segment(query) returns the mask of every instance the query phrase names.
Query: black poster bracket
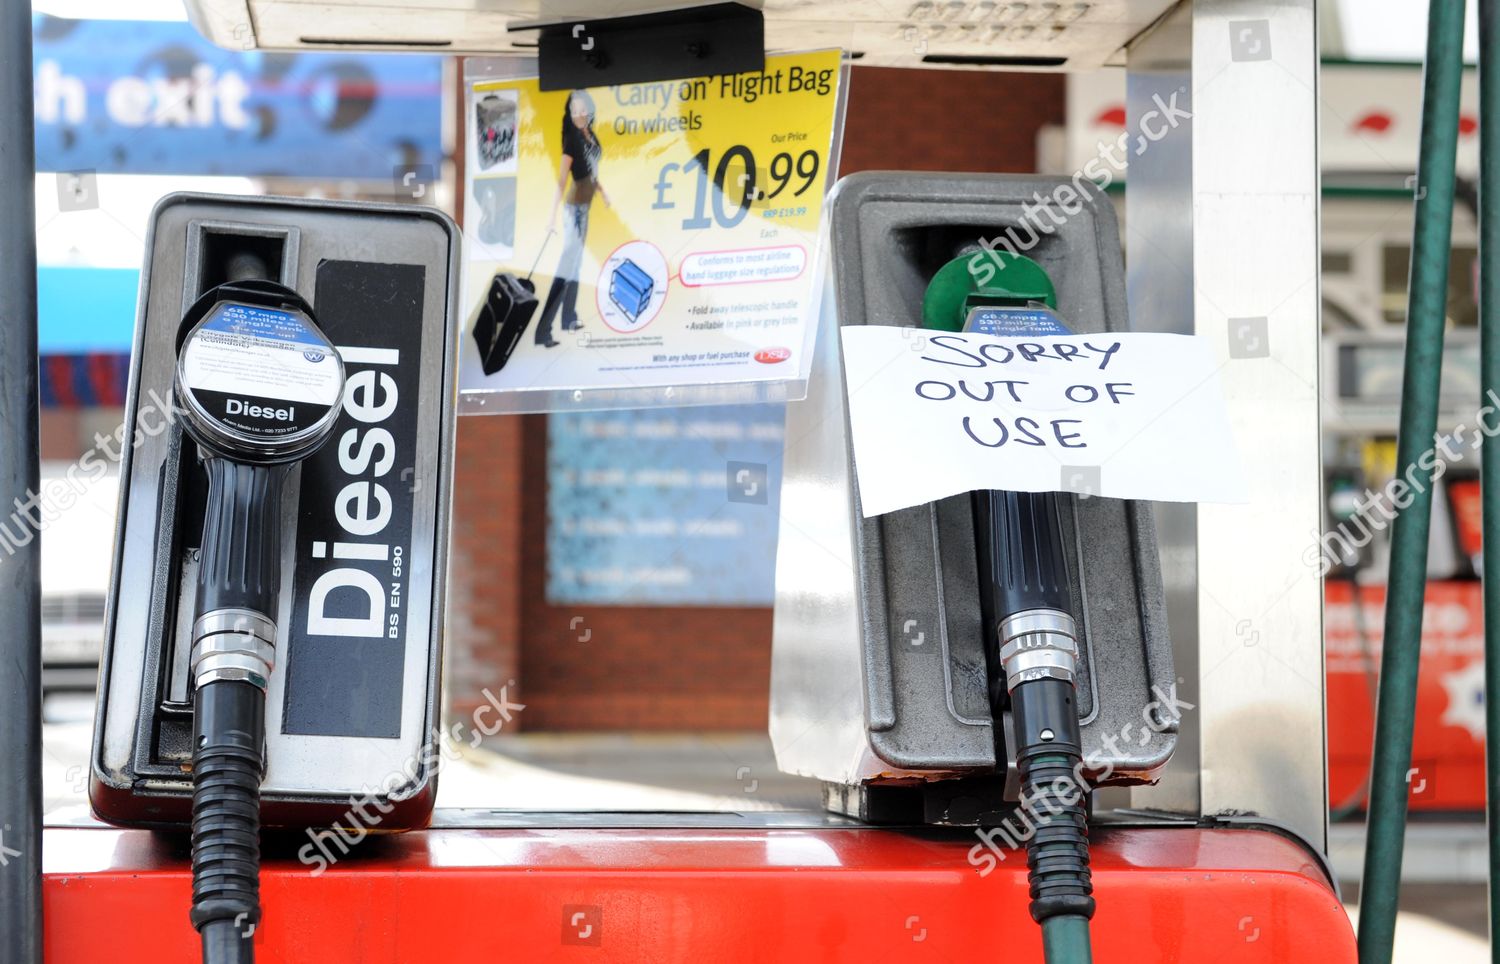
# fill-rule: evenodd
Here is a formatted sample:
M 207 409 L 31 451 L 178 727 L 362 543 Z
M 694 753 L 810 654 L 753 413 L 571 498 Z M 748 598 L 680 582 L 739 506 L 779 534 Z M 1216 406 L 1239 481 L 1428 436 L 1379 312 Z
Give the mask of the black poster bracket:
M 724 2 L 665 11 L 608 18 L 544 23 L 535 22 L 511 24 L 510 32 L 538 31 L 539 88 L 544 91 L 632 84 L 762 71 L 765 63 L 763 12 L 740 3 Z

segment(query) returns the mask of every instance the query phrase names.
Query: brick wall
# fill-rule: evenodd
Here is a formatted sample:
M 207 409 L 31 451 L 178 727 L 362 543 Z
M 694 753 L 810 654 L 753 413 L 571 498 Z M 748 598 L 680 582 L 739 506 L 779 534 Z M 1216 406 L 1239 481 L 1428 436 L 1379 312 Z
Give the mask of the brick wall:
M 458 419 L 445 648 L 447 692 L 454 712 L 466 718 L 483 699 L 483 691 L 519 681 L 522 628 L 522 530 L 521 495 L 528 478 L 535 487 L 545 485 L 545 476 L 532 471 L 522 456 L 523 433 L 527 422 L 546 423 L 535 417 L 490 416 Z M 512 687 L 507 696 L 514 701 L 518 687 Z
M 508 695 L 527 705 L 516 721 L 525 730 L 762 730 L 766 723 L 772 614 L 765 608 L 553 607 L 545 602 L 546 422 L 542 416 L 486 416 L 459 419 L 449 604 L 447 688 L 456 713 L 467 714 L 482 698 L 482 689 L 517 682 Z M 850 85 L 841 173 L 870 169 L 1026 172 L 1034 169 L 1036 132 L 1042 124 L 1063 122 L 1064 87 L 1061 75 L 855 68 Z
M 1030 172 L 1035 169 L 1036 132 L 1042 125 L 1064 122 L 1064 78 L 1062 74 L 980 72 L 855 67 L 850 83 L 840 174 L 863 170 L 923 170 L 961 172 Z

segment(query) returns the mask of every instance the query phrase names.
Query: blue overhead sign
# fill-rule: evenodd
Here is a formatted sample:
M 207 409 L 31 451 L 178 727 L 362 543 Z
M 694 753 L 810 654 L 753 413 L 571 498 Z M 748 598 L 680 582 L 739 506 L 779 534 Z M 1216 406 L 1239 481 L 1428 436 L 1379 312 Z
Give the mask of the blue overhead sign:
M 399 168 L 441 161 L 442 57 L 321 53 L 278 54 L 225 50 L 210 44 L 188 22 L 84 21 L 37 15 L 33 20 L 37 167 L 43 171 L 64 171 L 388 179 Z

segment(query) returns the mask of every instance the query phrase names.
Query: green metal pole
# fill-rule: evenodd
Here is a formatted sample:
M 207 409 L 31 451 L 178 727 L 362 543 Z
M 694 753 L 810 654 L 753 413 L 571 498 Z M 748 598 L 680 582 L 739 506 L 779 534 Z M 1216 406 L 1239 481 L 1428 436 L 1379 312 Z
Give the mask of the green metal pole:
M 1366 849 L 1360 900 L 1358 944 L 1360 964 L 1390 964 L 1400 887 L 1416 700 L 1432 491 L 1432 471 L 1420 468 L 1417 460 L 1432 448 L 1437 423 L 1454 193 L 1465 4 L 1460 0 L 1430 0 L 1419 157 L 1408 302 L 1404 377 L 1397 455 L 1401 477 L 1413 483 L 1414 500 L 1394 519 L 1375 732 Z
M 1489 403 L 1489 394 L 1500 390 L 1500 261 L 1500 133 L 1500 61 L 1500 14 L 1495 0 L 1479 0 L 1480 66 L 1479 307 L 1481 338 L 1481 405 Z M 1493 697 L 1500 692 L 1500 579 L 1495 568 L 1484 566 L 1483 577 L 1485 650 L 1486 800 L 1489 858 L 1489 921 L 1492 961 L 1500 962 L 1500 949 L 1495 946 L 1500 919 L 1500 784 L 1500 706 Z M 1497 547 L 1488 555 L 1500 569 L 1500 444 L 1486 444 L 1481 450 L 1481 486 L 1484 545 Z

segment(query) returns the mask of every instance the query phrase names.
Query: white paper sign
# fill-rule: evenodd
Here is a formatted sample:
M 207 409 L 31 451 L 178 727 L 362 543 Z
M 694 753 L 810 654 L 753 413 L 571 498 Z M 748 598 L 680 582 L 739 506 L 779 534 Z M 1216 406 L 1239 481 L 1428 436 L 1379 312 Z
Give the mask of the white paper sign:
M 930 332 L 915 328 L 852 326 L 841 328 L 854 451 L 863 514 L 868 517 L 974 490 L 1065 491 L 1120 498 L 1185 502 L 1243 502 L 1247 499 L 1239 458 L 1232 440 L 1216 362 L 1208 345 L 1197 337 L 1157 333 L 1134 333 L 1025 337 Z

